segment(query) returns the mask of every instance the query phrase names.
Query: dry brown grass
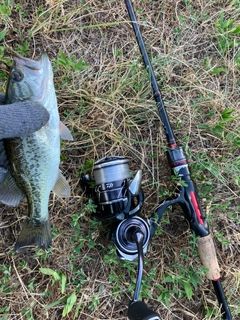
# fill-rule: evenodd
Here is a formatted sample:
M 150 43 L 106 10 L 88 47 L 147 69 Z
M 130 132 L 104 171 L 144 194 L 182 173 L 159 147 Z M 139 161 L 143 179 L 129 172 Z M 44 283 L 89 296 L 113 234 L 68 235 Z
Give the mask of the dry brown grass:
M 74 136 L 74 142 L 64 143 L 63 150 L 65 158 L 60 166 L 71 185 L 72 195 L 68 200 L 60 200 L 51 195 L 49 208 L 54 234 L 52 255 L 38 253 L 13 254 L 13 246 L 26 213 L 26 202 L 15 208 L 0 206 L 0 249 L 0 319 L 61 319 L 65 301 L 49 308 L 45 306 L 77 292 L 77 303 L 64 319 L 102 319 L 126 319 L 126 309 L 133 292 L 134 267 L 117 260 L 113 249 L 107 241 L 107 227 L 94 223 L 90 213 L 86 211 L 87 200 L 79 185 L 79 168 L 89 159 L 97 160 L 107 155 L 123 155 L 131 158 L 130 168 L 134 173 L 140 167 L 144 168 L 143 187 L 145 194 L 144 216 L 150 216 L 163 197 L 163 191 L 173 190 L 175 184 L 170 178 L 170 172 L 164 151 L 166 144 L 164 133 L 151 93 L 151 88 L 146 75 L 123 1 L 108 0 L 30 1 L 21 0 L 12 4 L 12 14 L 8 17 L 1 16 L 0 26 L 9 30 L 3 41 L 7 58 L 12 57 L 26 41 L 29 45 L 28 57 L 38 57 L 44 49 L 53 61 L 58 57 L 60 48 L 67 57 L 75 55 L 77 60 L 82 59 L 89 65 L 86 70 L 78 71 L 61 67 L 58 62 L 53 63 L 55 74 L 55 82 L 61 120 L 69 127 Z M 225 109 L 234 108 L 233 116 L 239 116 L 239 69 L 234 60 L 238 47 L 220 54 L 216 39 L 219 34 L 215 27 L 221 11 L 224 10 L 226 19 L 233 19 L 236 26 L 240 21 L 240 1 L 135 1 L 134 5 L 146 43 L 176 137 L 181 144 L 186 144 L 193 175 L 198 186 L 203 207 L 207 214 L 215 239 L 225 292 L 235 320 L 240 319 L 239 296 L 240 267 L 239 186 L 239 147 L 232 144 L 227 135 L 238 136 L 239 118 L 225 125 L 224 137 L 220 137 L 198 124 L 204 124 L 214 128 L 219 122 L 219 117 Z M 158 284 L 170 291 L 173 285 L 162 282 L 168 274 L 180 275 L 176 263 L 187 269 L 191 266 L 197 271 L 202 266 L 191 245 L 192 237 L 180 209 L 165 213 L 171 224 L 165 219 L 152 241 L 146 257 L 145 277 L 149 278 L 150 288 L 142 294 L 148 305 L 159 313 L 164 320 L 220 319 L 219 314 L 206 317 L 206 310 L 210 308 L 219 309 L 211 284 L 203 277 L 191 300 L 172 294 L 168 306 L 158 299 L 161 293 Z M 38 271 L 42 267 L 62 272 L 67 278 L 66 290 L 63 294 L 58 281 L 53 284 L 50 277 Z M 5 86 L 8 69 L 4 64 L 0 64 L 3 90 Z M 79 213 L 80 230 L 72 226 L 72 217 Z M 228 71 L 217 74 L 210 72 L 216 67 L 226 67 Z M 96 307 L 91 307 L 97 296 L 98 302 Z M 76 248 L 80 243 L 81 248 L 77 254 Z M 24 316 L 23 310 L 30 310 Z M 1 311 L 5 306 L 9 311 Z

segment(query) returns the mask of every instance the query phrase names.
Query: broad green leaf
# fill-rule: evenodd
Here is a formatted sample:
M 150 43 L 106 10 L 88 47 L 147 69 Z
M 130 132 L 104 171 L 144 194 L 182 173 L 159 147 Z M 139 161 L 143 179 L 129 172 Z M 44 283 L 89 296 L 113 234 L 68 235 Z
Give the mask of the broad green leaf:
M 62 50 L 60 49 L 59 51 L 61 58 L 65 60 L 66 62 L 66 56 Z
M 211 132 L 212 130 L 213 133 L 221 136 L 223 133 L 224 129 L 224 125 L 217 125 L 213 128 L 212 128 Z
M 231 116 L 234 110 L 231 108 L 230 109 L 226 109 L 222 112 L 221 117 L 224 122 L 230 122 L 238 117 L 233 117 Z
M 163 283 L 169 283 L 167 282 L 174 283 L 174 280 L 172 276 L 169 275 L 163 279 Z
M 48 268 L 39 268 L 39 271 L 46 275 L 52 276 L 53 277 L 55 281 L 60 280 L 60 277 L 58 273 L 52 269 Z
M 80 71 L 88 69 L 88 66 L 82 59 L 78 61 L 75 65 L 76 66 L 74 66 L 77 71 Z
M 75 292 L 73 292 L 67 299 L 66 304 L 63 310 L 62 315 L 63 317 L 67 315 L 72 309 L 75 303 L 76 303 L 77 297 Z
M 200 129 L 210 129 L 209 125 L 205 124 L 199 124 L 196 126 Z
M 5 36 L 7 32 L 7 30 L 4 30 L 0 32 L 0 41 L 2 41 Z
M 227 118 L 232 114 L 233 110 L 231 107 L 230 109 L 226 109 L 222 112 L 221 116 L 223 117 L 221 118 L 225 118 L 223 119 Z
M 230 30 L 229 33 L 237 35 L 238 34 L 240 34 L 240 25 Z
M 217 68 L 213 68 L 212 71 L 211 69 L 209 73 L 212 75 L 214 75 L 218 74 L 222 72 L 226 72 L 227 70 L 227 68 L 223 67 L 215 67 Z
M 195 274 L 191 274 L 190 281 L 192 285 L 193 285 L 195 289 L 197 289 L 198 283 L 202 283 L 201 279 Z
M 0 57 L 1 59 L 4 55 L 4 47 L 2 46 L 0 46 Z
M 228 19 L 230 20 L 225 21 L 222 25 L 221 27 L 226 30 L 228 28 L 232 28 L 233 24 L 233 20 L 232 19 Z
M 191 286 L 188 282 L 184 282 L 184 284 L 183 285 L 188 299 L 190 300 L 192 298 L 193 292 Z

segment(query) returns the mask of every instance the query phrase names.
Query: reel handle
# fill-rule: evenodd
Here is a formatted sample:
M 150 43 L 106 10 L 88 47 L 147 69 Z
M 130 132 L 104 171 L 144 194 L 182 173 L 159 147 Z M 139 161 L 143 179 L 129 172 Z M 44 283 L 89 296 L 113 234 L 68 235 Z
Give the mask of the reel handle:
M 131 302 L 128 309 L 128 318 L 131 320 L 161 320 L 160 316 L 155 312 L 148 308 L 146 304 L 144 302 L 140 301 L 135 301 L 137 302 Z

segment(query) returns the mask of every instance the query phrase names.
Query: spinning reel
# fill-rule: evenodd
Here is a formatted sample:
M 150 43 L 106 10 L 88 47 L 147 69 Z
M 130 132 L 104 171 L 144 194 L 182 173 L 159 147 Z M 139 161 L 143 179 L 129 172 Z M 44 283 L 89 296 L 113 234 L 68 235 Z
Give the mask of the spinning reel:
M 138 257 L 138 266 L 136 287 L 132 301 L 129 306 L 128 315 L 129 319 L 136 320 L 160 320 L 158 314 L 149 309 L 144 303 L 138 300 L 141 285 L 144 261 L 143 255 L 147 252 L 147 248 L 150 238 L 150 222 L 139 216 L 144 200 L 144 195 L 141 186 L 142 174 L 142 170 L 138 170 L 135 176 L 132 179 L 129 169 L 129 159 L 121 156 L 114 156 L 101 159 L 94 163 L 93 172 L 94 179 L 91 179 L 89 175 L 85 175 L 81 177 L 81 186 L 85 189 L 87 194 L 92 197 L 93 201 L 97 206 L 96 217 L 104 222 L 110 222 L 112 225 L 109 238 L 115 245 L 118 257 L 123 260 L 132 261 Z M 94 184 L 94 189 L 91 188 L 92 181 Z

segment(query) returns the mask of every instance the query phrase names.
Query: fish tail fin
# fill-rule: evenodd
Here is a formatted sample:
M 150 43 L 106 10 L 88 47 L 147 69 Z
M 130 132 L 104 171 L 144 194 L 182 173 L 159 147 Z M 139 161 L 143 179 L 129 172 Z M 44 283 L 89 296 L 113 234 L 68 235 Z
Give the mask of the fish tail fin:
M 51 232 L 50 223 L 49 219 L 45 220 L 45 221 L 36 223 L 33 219 L 27 218 L 24 223 L 20 234 L 18 238 L 14 248 L 15 252 L 23 252 L 28 247 L 37 246 L 43 249 L 46 249 L 52 246 L 52 239 Z

